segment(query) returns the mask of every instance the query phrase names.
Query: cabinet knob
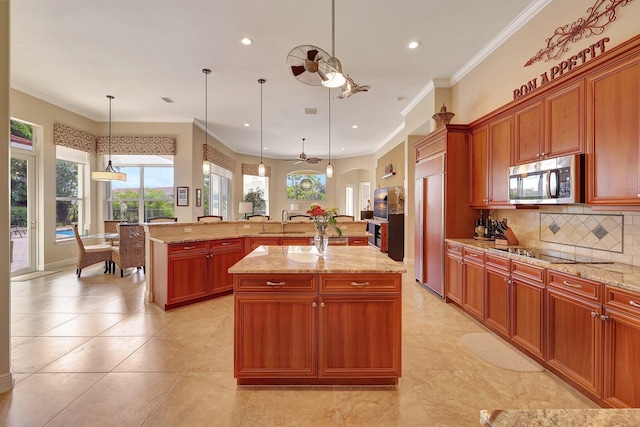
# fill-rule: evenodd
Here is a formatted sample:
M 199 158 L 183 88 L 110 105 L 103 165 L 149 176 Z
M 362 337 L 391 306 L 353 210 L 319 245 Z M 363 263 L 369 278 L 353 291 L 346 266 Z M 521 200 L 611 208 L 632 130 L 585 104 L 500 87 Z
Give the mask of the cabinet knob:
M 636 197 L 640 198 L 640 193 L 636 195 L 638 196 Z
M 312 303 L 312 307 L 315 307 L 313 308 L 317 307 L 317 303 L 315 301 Z
M 325 307 L 325 303 L 323 302 L 321 302 L 320 305 L 323 309 Z
M 546 152 L 542 152 L 541 155 L 543 157 L 547 155 L 547 153 Z
M 594 318 L 598 316 L 598 313 L 594 311 L 593 311 L 590 313 L 592 318 L 593 316 Z
M 601 320 L 605 321 L 608 320 L 609 320 L 609 316 L 603 315 L 600 316 Z
M 539 152 L 537 155 L 536 153 L 536 157 L 539 157 L 537 158 L 541 157 L 541 155 Z

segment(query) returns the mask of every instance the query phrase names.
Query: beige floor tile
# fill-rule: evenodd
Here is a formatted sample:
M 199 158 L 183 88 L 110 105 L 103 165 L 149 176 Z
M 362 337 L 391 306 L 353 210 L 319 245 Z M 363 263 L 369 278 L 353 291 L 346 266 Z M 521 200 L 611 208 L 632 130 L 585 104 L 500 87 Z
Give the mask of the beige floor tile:
M 36 337 L 14 347 L 11 352 L 12 362 L 12 371 L 19 373 L 31 373 L 36 372 L 82 345 L 91 339 L 90 337 Z
M 147 337 L 94 337 L 84 344 L 43 368 L 41 372 L 109 372 L 134 352 L 147 341 Z
M 49 422 L 47 427 L 64 426 L 106 426 L 141 426 L 145 420 L 154 410 L 158 404 L 179 378 L 180 374 L 170 373 L 111 373 L 104 376 L 101 380 Z
M 41 336 L 94 336 L 98 335 L 112 326 L 118 323 L 127 317 L 127 314 L 81 314 L 62 324 L 43 333 Z
M 11 339 L 11 346 L 12 348 L 29 340 L 33 338 L 34 337 L 22 336 L 12 336 Z
M 32 313 L 53 312 L 53 308 L 58 305 L 68 302 L 74 299 L 74 297 L 64 296 L 53 297 L 43 296 L 29 296 L 25 297 L 11 297 L 11 307 L 12 313 Z
M 207 341 L 206 339 L 202 339 L 195 341 L 178 340 L 167 337 L 156 336 L 150 339 L 136 351 L 114 369 L 115 372 L 182 372 L 191 366 L 193 357 L 200 351 Z M 123 339 L 125 338 L 115 337 L 112 339 Z
M 71 374 L 34 374 L 15 385 L 12 391 L 0 395 L 0 425 L 8 427 L 21 427 L 42 426 L 97 382 L 105 374 L 85 373 L 75 373 Z
M 90 312 L 101 313 L 134 313 L 140 311 L 146 304 L 140 296 L 126 294 L 128 295 L 116 298 L 103 305 L 96 306 L 90 310 Z
M 65 323 L 78 316 L 78 314 L 72 313 L 38 313 L 34 314 L 30 314 L 26 317 L 11 323 L 11 331 L 13 336 L 37 336 L 49 330 Z
M 223 333 L 215 334 L 193 358 L 188 368 L 189 371 L 199 371 L 226 372 L 233 376 L 234 362 L 234 346 L 233 337 Z
M 81 296 L 79 297 L 75 297 L 65 302 L 58 304 L 51 308 L 50 312 L 55 313 L 86 313 L 99 306 L 104 305 L 113 300 L 115 297 L 91 296 Z
M 243 421 L 250 393 L 248 389 L 237 388 L 233 377 L 225 373 L 185 373 L 171 390 L 146 422 L 143 427 L 180 426 L 251 426 L 251 423 Z M 254 426 L 268 426 L 263 420 Z M 282 407 L 282 401 L 278 404 Z
M 130 315 L 120 322 L 101 333 L 102 336 L 154 336 L 161 330 L 169 325 L 173 321 L 173 317 L 161 313 L 155 314 L 144 312 Z

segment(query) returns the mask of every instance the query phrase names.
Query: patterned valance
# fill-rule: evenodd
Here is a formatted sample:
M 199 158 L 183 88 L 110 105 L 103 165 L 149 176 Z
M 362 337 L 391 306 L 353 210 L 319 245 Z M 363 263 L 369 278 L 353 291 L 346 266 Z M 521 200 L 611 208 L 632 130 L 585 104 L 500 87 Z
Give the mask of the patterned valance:
M 120 155 L 176 155 L 176 137 L 160 136 L 112 136 L 111 141 L 111 154 Z M 97 142 L 97 153 L 105 155 L 109 153 L 109 141 L 108 136 L 99 136 Z
M 94 154 L 96 153 L 96 136 L 91 134 L 65 125 L 60 123 L 54 123 L 53 136 L 54 145 L 58 145 Z
M 208 158 L 210 162 L 216 165 L 235 173 L 236 169 L 236 161 L 222 152 L 211 146 L 203 144 L 203 158 Z
M 259 176 L 258 171 L 259 164 L 249 164 L 243 163 L 242 166 L 242 174 L 244 175 L 248 175 Z M 271 170 L 270 166 L 266 166 L 266 171 L 265 176 L 269 178 L 271 174 Z

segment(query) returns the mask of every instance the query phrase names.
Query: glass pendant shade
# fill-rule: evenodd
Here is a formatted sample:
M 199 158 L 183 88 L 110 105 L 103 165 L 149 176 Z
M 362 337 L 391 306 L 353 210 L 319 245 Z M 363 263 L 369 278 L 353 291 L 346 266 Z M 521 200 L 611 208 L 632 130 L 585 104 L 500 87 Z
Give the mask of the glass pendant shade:
M 266 174 L 266 168 L 265 164 L 261 162 L 258 166 L 258 174 L 260 177 L 264 177 Z
M 334 169 L 332 164 L 330 163 L 329 163 L 326 168 L 326 172 L 327 178 L 331 178 L 333 177 L 333 173 Z
M 202 169 L 203 175 L 210 175 L 211 171 L 211 164 L 208 160 L 204 159 L 202 163 Z
M 327 70 L 325 73 L 327 80 L 322 82 L 323 86 L 331 88 L 335 88 L 343 86 L 346 82 L 346 79 L 342 71 L 342 67 L 340 61 L 335 57 L 331 57 L 327 62 Z
M 126 174 L 119 172 L 115 170 L 112 164 L 111 157 L 111 126 L 112 122 L 111 117 L 111 104 L 114 96 L 109 95 L 105 96 L 109 99 L 109 124 L 108 147 L 108 158 L 109 158 L 107 166 L 105 170 L 92 172 L 91 176 L 92 180 L 105 182 L 106 181 L 126 181 Z

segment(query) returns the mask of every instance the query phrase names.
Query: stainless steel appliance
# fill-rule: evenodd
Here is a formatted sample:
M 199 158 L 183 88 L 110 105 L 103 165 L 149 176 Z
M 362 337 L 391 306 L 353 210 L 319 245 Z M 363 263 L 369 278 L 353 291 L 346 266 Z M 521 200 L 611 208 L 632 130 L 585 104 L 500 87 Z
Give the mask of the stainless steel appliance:
M 495 247 L 494 249 L 511 253 L 530 258 L 535 258 L 553 264 L 611 264 L 611 261 L 603 260 L 587 256 L 573 254 L 552 250 L 539 248 L 519 247 L 507 247 L 503 248 L 499 247 Z
M 509 203 L 514 204 L 563 204 L 580 203 L 584 201 L 584 189 L 582 175 L 584 168 L 584 155 L 570 155 L 509 167 Z

